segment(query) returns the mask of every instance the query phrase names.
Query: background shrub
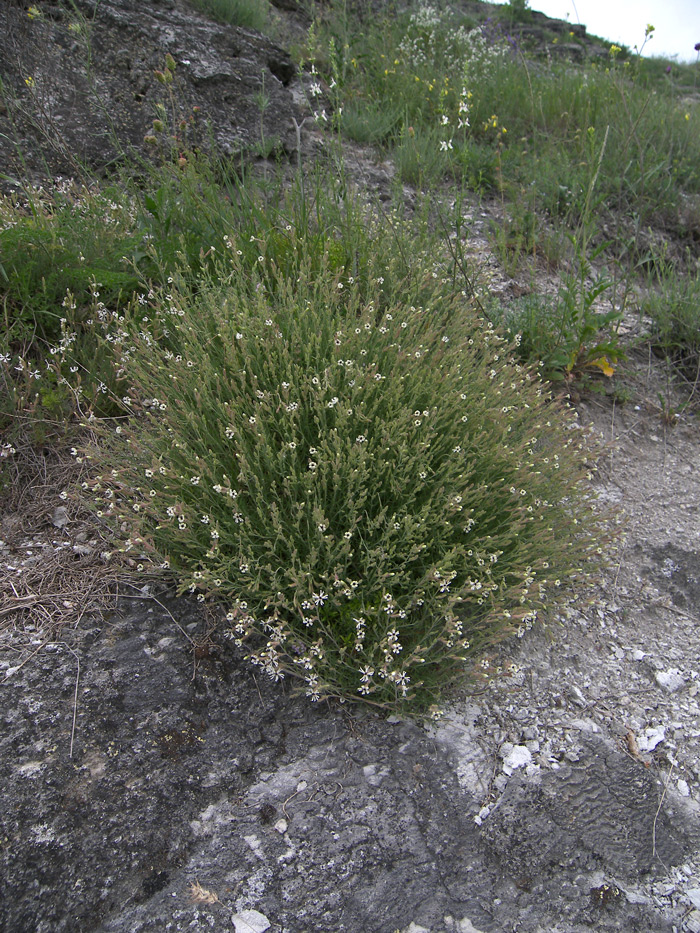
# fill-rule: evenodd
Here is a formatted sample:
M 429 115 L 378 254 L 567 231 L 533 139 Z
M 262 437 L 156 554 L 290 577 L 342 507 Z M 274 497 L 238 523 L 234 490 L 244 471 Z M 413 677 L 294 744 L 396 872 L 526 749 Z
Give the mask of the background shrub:
M 508 201 L 518 202 L 520 189 L 532 185 L 537 210 L 574 227 L 579 222 L 588 181 L 605 137 L 607 145 L 599 170 L 598 189 L 608 225 L 615 226 L 622 216 L 634 216 L 640 224 L 660 223 L 673 230 L 683 197 L 700 191 L 697 153 L 700 136 L 700 112 L 690 99 L 690 69 L 655 69 L 646 59 L 621 60 L 619 47 L 612 46 L 608 60 L 574 68 L 556 56 L 534 62 L 500 24 L 486 21 L 478 28 L 458 11 L 422 4 L 397 15 L 350 25 L 344 17 L 327 17 L 309 55 L 332 88 L 333 104 L 348 114 L 338 124 L 351 138 L 378 143 L 394 156 L 400 177 L 407 182 L 434 182 L 450 174 L 477 191 L 497 187 Z M 506 20 L 528 18 L 531 14 L 525 2 L 499 7 Z M 324 58 L 322 48 L 334 50 Z
M 585 497 L 586 463 L 570 413 L 553 402 L 527 368 L 510 361 L 505 341 L 460 298 L 456 300 L 427 269 L 387 304 L 380 273 L 360 285 L 327 254 L 321 264 L 302 261 L 294 278 L 274 274 L 262 242 L 253 263 L 233 237 L 227 239 L 228 256 L 194 295 L 173 285 L 155 299 L 123 343 L 132 417 L 103 436 L 93 488 L 95 508 L 123 531 L 125 549 L 146 555 L 175 573 L 179 588 L 225 604 L 230 634 L 270 676 L 298 678 L 311 698 L 336 697 L 385 705 L 428 706 L 465 667 L 465 661 L 505 634 L 525 630 L 543 605 L 554 604 L 594 550 L 588 535 L 597 519 Z M 304 245 L 287 229 L 292 251 Z
M 250 28 L 262 31 L 265 27 L 268 19 L 269 7 L 267 0 L 190 0 L 193 6 L 201 11 L 214 20 L 225 24 Z
M 650 320 L 650 342 L 657 352 L 676 364 L 677 369 L 689 380 L 697 385 L 700 374 L 700 273 L 690 274 L 679 272 L 672 264 L 658 258 L 653 264 L 647 294 L 641 304 L 642 311 Z
M 3 196 L 0 202 L 0 298 L 6 317 L 5 338 L 21 343 L 27 338 L 53 340 L 60 336 L 63 303 L 67 291 L 71 291 L 80 307 L 90 303 L 94 283 L 99 280 L 103 298 L 114 308 L 129 300 L 140 280 L 130 261 L 144 241 L 137 231 L 134 216 L 134 205 L 112 190 L 98 191 L 63 183 L 49 191 L 28 189 L 24 198 Z

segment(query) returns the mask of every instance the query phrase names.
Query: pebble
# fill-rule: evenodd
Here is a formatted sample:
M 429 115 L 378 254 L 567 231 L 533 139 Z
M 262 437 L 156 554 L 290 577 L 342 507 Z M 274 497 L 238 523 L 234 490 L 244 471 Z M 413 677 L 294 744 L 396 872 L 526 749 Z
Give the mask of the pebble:
M 54 526 L 60 529 L 64 528 L 69 523 L 68 513 L 66 507 L 62 506 L 57 506 L 52 513 L 51 521 Z
M 527 747 L 522 745 L 511 746 L 507 743 L 502 746 L 501 753 L 503 760 L 503 771 L 508 775 L 518 768 L 523 766 L 528 765 L 532 762 L 532 755 L 530 751 Z
M 657 726 L 645 729 L 643 734 L 637 737 L 637 743 L 640 751 L 652 752 L 660 743 L 664 741 L 665 735 L 665 726 Z
M 677 691 L 684 685 L 685 680 L 681 672 L 675 668 L 671 668 L 666 671 L 656 671 L 654 675 L 656 681 L 659 685 L 670 693 Z
M 583 732 L 592 733 L 596 733 L 600 731 L 598 725 L 592 720 L 585 718 L 579 718 L 571 721 L 570 726 L 573 728 Z
M 232 920 L 236 933 L 263 933 L 270 928 L 271 924 L 265 915 L 255 910 L 244 910 L 233 915 Z

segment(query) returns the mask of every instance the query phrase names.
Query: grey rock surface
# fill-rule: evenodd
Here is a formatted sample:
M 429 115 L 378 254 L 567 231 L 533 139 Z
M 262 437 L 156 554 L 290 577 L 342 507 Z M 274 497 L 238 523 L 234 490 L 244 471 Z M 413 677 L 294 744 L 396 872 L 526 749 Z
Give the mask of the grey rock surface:
M 336 707 L 315 707 L 255 675 L 227 645 L 205 647 L 206 625 L 195 603 L 139 599 L 44 648 L 20 669 L 3 662 L 0 774 L 4 801 L 0 815 L 0 929 L 17 933 L 184 931 L 269 929 L 275 933 L 382 933 L 421 928 L 436 933 L 464 930 L 672 931 L 672 917 L 644 899 L 625 897 L 625 884 L 683 861 L 694 830 L 685 815 L 662 809 L 657 784 L 645 767 L 597 738 L 583 744 L 576 760 L 531 782 L 520 768 L 513 773 L 499 802 L 479 825 L 475 818 L 482 803 L 459 782 L 453 750 L 420 725 Z
M 24 6 L 0 3 L 0 74 L 4 88 L 0 127 L 6 141 L 0 149 L 0 172 L 22 179 L 28 167 L 37 176 L 62 173 L 75 176 L 81 164 L 96 172 L 109 168 L 129 149 L 145 154 L 144 138 L 152 132 L 158 104 L 166 104 L 165 121 L 169 132 L 181 135 L 188 143 L 205 147 L 213 140 L 220 153 L 237 155 L 261 143 L 289 154 L 296 147 L 293 120 L 299 114 L 288 87 L 296 72 L 289 54 L 256 31 L 213 23 L 182 0 L 98 0 L 79 0 L 74 4 L 41 4 L 41 17 L 30 18 Z M 166 52 L 171 54 L 177 65 L 173 83 L 168 88 L 156 81 L 155 70 L 163 70 Z M 262 115 L 258 100 L 263 91 L 268 103 Z

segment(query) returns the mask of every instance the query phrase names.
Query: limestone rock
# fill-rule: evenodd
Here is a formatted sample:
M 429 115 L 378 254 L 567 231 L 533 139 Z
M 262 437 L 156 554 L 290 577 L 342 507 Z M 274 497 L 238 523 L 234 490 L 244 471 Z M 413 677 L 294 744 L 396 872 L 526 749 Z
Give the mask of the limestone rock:
M 175 134 L 174 147 L 191 143 L 205 148 L 212 140 L 223 154 L 238 155 L 258 145 L 290 154 L 296 145 L 292 117 L 299 116 L 289 88 L 296 72 L 290 56 L 266 37 L 252 30 L 213 23 L 182 0 L 164 0 L 147 4 L 135 0 L 80 0 L 72 6 L 38 3 L 39 16 L 32 18 L 19 6 L 0 4 L 0 77 L 3 83 L 5 107 L 0 109 L 0 132 L 20 145 L 0 147 L 0 172 L 19 178 L 27 169 L 39 178 L 47 172 L 75 176 L 83 163 L 92 171 L 106 170 L 128 150 L 143 154 L 149 150 L 143 139 L 152 133 L 158 105 L 165 105 L 163 139 Z M 163 71 L 166 53 L 176 62 L 172 84 L 160 84 L 154 72 Z M 261 116 L 259 100 L 262 92 L 269 102 Z

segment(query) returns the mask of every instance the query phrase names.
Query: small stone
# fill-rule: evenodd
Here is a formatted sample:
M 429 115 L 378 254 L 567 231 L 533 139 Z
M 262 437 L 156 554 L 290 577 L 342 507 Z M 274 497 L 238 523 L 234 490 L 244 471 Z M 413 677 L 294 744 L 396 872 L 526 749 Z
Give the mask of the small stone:
M 573 701 L 578 705 L 584 709 L 588 704 L 581 690 L 576 686 L 572 685 L 569 692 Z
M 480 810 L 478 814 L 474 817 L 474 821 L 476 825 L 482 825 L 483 820 L 485 820 L 489 815 L 491 811 L 491 805 L 484 805 Z
M 626 900 L 631 904 L 636 904 L 645 905 L 650 903 L 650 899 L 645 895 L 637 892 L 631 891 L 627 891 L 625 894 Z
M 697 887 L 686 890 L 686 895 L 692 904 L 694 908 L 700 909 L 700 888 Z
M 236 933 L 263 933 L 270 928 L 271 924 L 269 920 L 261 913 L 255 910 L 248 909 L 233 915 L 232 919 Z
M 643 734 L 637 737 L 637 742 L 639 750 L 649 752 L 654 750 L 660 743 L 664 741 L 665 735 L 665 726 L 657 726 L 645 729 Z
M 656 681 L 659 685 L 670 693 L 677 691 L 684 685 L 685 681 L 682 673 L 678 669 L 672 668 L 666 671 L 656 671 L 654 676 Z
M 592 720 L 585 718 L 579 718 L 571 721 L 570 726 L 573 728 L 583 732 L 591 733 L 595 733 L 599 732 L 599 726 Z
M 288 830 L 288 824 L 287 820 L 282 818 L 277 821 L 274 825 L 274 828 L 278 833 L 283 834 Z
M 677 787 L 679 792 L 682 796 L 687 797 L 690 795 L 690 791 L 688 783 L 684 779 L 679 779 L 677 783 Z
M 68 513 L 65 506 L 57 506 L 52 513 L 51 521 L 54 526 L 62 530 L 69 522 Z
M 521 745 L 511 746 L 504 756 L 503 761 L 503 771 L 508 775 L 512 774 L 517 768 L 528 765 L 532 762 L 532 755 L 529 749 L 525 746 Z M 501 751 L 501 755 L 507 747 L 505 744 Z

